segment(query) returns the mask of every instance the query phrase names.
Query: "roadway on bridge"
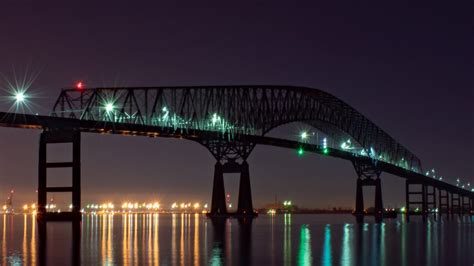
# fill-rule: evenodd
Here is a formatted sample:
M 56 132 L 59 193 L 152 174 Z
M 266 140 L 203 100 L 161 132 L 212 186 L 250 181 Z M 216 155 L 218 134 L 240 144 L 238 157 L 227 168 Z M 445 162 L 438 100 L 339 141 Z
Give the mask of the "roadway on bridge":
M 91 121 L 72 118 L 67 118 L 0 112 L 0 127 L 6 127 L 45 130 L 77 130 L 88 133 L 112 134 L 155 137 L 177 138 L 198 141 L 204 136 L 209 139 L 209 137 L 226 139 L 228 137 L 220 132 L 191 129 L 185 130 L 168 127 L 162 127 L 134 124 Z M 357 161 L 363 163 L 374 163 L 373 159 L 347 151 L 330 148 L 324 148 L 319 145 L 310 144 L 291 140 L 262 136 L 240 134 L 234 137 L 234 140 L 244 141 L 254 143 L 258 145 L 265 145 L 293 149 L 302 149 L 306 152 L 316 153 L 325 156 L 329 156 L 352 161 Z M 474 198 L 474 192 L 466 190 L 449 183 L 439 180 L 381 161 L 376 161 L 377 167 L 382 171 L 415 182 L 419 182 L 456 193 L 470 198 Z

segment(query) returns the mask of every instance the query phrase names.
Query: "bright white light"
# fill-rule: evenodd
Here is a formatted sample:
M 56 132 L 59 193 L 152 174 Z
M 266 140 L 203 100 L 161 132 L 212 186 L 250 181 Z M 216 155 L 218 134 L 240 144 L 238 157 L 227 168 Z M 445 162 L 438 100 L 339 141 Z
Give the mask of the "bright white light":
M 114 108 L 113 104 L 111 103 L 107 103 L 105 107 L 106 112 L 112 112 Z
M 301 135 L 301 139 L 303 139 L 303 140 L 307 138 L 308 136 L 307 132 L 302 132 Z
M 25 99 L 25 94 L 23 92 L 20 92 L 16 93 L 14 97 L 15 97 L 16 102 L 19 103 L 23 102 Z
M 218 122 L 220 121 L 220 118 L 215 112 L 212 117 L 212 118 L 211 122 L 213 126 Z

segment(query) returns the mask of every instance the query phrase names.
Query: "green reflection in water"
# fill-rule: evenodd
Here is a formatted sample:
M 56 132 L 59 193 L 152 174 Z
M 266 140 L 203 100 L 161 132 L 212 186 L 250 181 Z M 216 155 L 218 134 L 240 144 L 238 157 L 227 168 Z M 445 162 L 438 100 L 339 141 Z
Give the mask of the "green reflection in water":
M 385 223 L 381 223 L 380 226 L 380 233 L 381 249 L 380 253 L 381 265 L 386 265 L 386 264 L 385 257 L 386 259 L 385 251 L 386 247 L 385 246 Z
M 284 216 L 284 236 L 283 251 L 284 265 L 291 265 L 291 214 L 287 212 Z
M 353 265 L 352 243 L 352 237 L 353 239 L 352 232 L 353 234 L 350 224 L 344 224 L 343 237 L 342 249 L 341 254 L 342 252 L 341 261 L 341 265 Z
M 331 238 L 331 231 L 330 226 L 328 223 L 325 228 L 324 239 L 323 249 L 322 260 L 322 265 L 332 265 Z
M 300 242 L 298 254 L 298 265 L 312 265 L 312 257 L 311 244 L 311 240 L 310 231 L 307 225 L 302 225 L 300 232 Z
M 432 265 L 432 261 L 431 260 L 432 256 L 431 252 L 433 247 L 432 246 L 432 241 L 433 241 L 431 233 L 432 229 L 432 225 L 431 220 L 428 219 L 425 229 L 426 231 L 425 236 L 426 234 L 426 240 L 427 246 L 425 254 L 426 254 L 426 259 L 427 265 Z
M 406 221 L 403 221 L 403 223 L 401 226 L 401 234 L 400 232 L 401 238 L 401 253 L 400 251 L 401 259 L 401 266 L 403 266 L 407 265 L 407 260 L 406 262 L 407 254 L 406 256 L 407 241 L 406 237 L 407 233 L 407 225 Z
M 221 247 L 217 246 L 213 248 L 212 251 L 210 263 L 210 265 L 214 266 L 218 266 L 223 265 L 223 251 Z

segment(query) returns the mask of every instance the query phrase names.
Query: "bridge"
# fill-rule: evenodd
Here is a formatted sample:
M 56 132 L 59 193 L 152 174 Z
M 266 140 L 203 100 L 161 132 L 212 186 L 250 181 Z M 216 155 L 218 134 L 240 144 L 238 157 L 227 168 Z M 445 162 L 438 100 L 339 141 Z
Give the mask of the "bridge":
M 474 210 L 474 192 L 459 186 L 428 176 L 424 173 L 420 159 L 401 144 L 355 109 L 329 93 L 317 89 L 289 86 L 257 86 L 150 87 L 106 88 L 71 88 L 62 90 L 49 116 L 0 112 L 0 126 L 42 130 L 40 137 L 38 179 L 38 219 L 80 219 L 81 201 L 81 132 L 156 137 L 180 138 L 197 142 L 210 151 L 216 160 L 214 167 L 214 176 L 210 216 L 254 216 L 249 167 L 247 159 L 256 145 L 268 145 L 294 149 L 299 153 L 310 152 L 351 161 L 357 177 L 354 213 L 358 222 L 362 222 L 365 215 L 363 186 L 375 186 L 374 215 L 377 222 L 382 221 L 384 214 L 381 180 L 382 172 L 395 175 L 406 180 L 406 200 L 407 220 L 413 214 L 421 214 L 424 220 L 432 213 L 440 215 L 471 215 Z M 321 138 L 316 140 L 307 132 L 302 132 L 299 140 L 276 138 L 267 135 L 274 129 L 293 122 L 303 123 L 321 133 Z M 227 173 L 240 173 L 238 207 L 236 213 L 229 213 L 226 206 L 223 176 Z M 72 192 L 72 212 L 58 214 L 46 212 L 47 192 Z M 73 143 L 72 162 L 48 162 L 46 145 L 53 143 Z M 72 168 L 72 187 L 47 187 L 47 168 Z M 414 212 L 415 207 L 422 211 Z

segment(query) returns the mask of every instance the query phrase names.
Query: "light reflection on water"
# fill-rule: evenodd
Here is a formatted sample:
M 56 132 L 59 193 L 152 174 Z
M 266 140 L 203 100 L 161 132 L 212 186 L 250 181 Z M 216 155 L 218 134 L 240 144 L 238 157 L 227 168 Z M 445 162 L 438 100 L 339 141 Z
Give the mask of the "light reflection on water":
M 36 222 L 35 217 L 30 215 L 2 215 L 0 226 L 1 265 L 19 264 L 36 265 L 41 263 L 66 265 L 80 258 L 82 264 L 127 265 L 280 265 L 444 265 L 472 265 L 474 261 L 474 220 L 431 222 L 424 223 L 415 220 L 408 224 L 399 219 L 380 224 L 370 223 L 359 225 L 353 223 L 353 217 L 349 215 L 300 215 L 290 214 L 271 216 L 262 215 L 254 220 L 211 220 L 199 214 L 118 214 L 114 215 L 86 215 L 75 231 L 69 223 L 48 223 L 45 228 Z M 40 237 L 41 232 L 45 232 L 46 238 Z M 81 236 L 73 233 L 79 231 Z

